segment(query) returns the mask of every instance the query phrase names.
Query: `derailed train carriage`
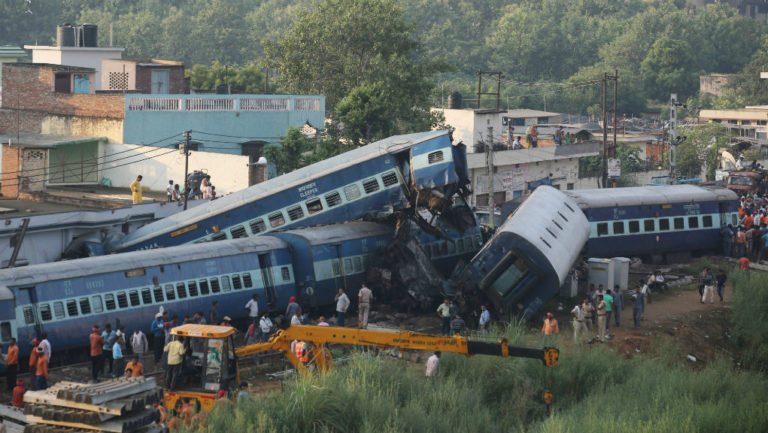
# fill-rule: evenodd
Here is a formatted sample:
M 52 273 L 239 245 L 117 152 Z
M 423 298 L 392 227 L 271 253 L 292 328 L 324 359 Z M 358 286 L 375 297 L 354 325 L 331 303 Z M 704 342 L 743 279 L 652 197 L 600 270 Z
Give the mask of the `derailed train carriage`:
M 262 235 L 273 231 L 330 224 L 356 220 L 370 215 L 389 214 L 402 209 L 424 206 L 438 212 L 450 210 L 451 198 L 458 192 L 465 194 L 468 177 L 465 148 L 463 144 L 452 145 L 449 130 L 417 133 L 390 137 L 252 186 L 208 203 L 149 224 L 117 240 L 106 241 L 105 247 L 108 252 L 123 252 L 210 241 Z
M 552 187 L 540 186 L 531 195 L 498 229 L 495 234 L 472 260 L 468 267 L 467 278 L 476 285 L 475 289 L 485 294 L 499 310 L 525 318 L 530 318 L 546 301 L 557 293 L 577 259 L 589 235 L 589 222 L 573 199 Z

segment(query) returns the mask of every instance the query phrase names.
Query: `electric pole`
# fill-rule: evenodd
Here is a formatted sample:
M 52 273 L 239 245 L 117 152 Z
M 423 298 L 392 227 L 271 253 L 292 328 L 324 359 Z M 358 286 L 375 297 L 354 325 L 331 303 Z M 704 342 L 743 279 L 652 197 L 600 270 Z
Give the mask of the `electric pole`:
M 184 185 L 184 210 L 187 210 L 187 205 L 189 193 L 188 170 L 189 151 L 190 143 L 190 131 L 185 131 L 185 141 L 183 145 L 183 152 L 185 156 L 185 162 Z
M 495 211 L 494 192 L 495 188 L 494 171 L 493 137 L 493 127 L 488 125 L 488 138 L 486 146 L 486 153 L 489 183 L 489 226 L 492 230 L 494 227 Z
M 678 144 L 677 123 L 677 107 L 679 104 L 677 100 L 677 94 L 671 94 L 670 103 L 670 121 L 669 132 L 670 154 L 670 171 L 669 175 L 671 184 L 676 184 L 676 148 Z
M 500 110 L 500 86 L 501 78 L 503 77 L 502 72 L 497 72 L 477 71 L 478 79 L 477 102 L 477 109 L 481 109 L 481 95 L 496 95 L 496 110 Z M 483 75 L 496 76 L 497 86 L 496 92 L 482 92 L 482 79 Z
M 615 74 L 613 77 L 614 84 L 613 107 L 613 142 L 610 157 L 615 158 L 616 157 L 617 135 L 617 104 L 618 94 L 617 90 L 618 86 L 618 69 L 615 69 Z
M 607 140 L 607 121 L 606 100 L 607 86 L 608 74 L 605 72 L 601 81 L 602 87 L 602 100 L 601 105 L 602 109 L 603 131 L 602 145 L 603 149 L 603 161 L 602 184 L 601 188 L 606 188 L 608 175 L 607 170 L 607 159 L 608 155 Z

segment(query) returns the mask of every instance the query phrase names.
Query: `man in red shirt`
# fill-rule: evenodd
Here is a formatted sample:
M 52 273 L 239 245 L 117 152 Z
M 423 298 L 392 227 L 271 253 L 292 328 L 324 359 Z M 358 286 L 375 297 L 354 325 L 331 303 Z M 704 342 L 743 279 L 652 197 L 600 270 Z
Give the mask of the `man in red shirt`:
M 97 381 L 100 373 L 102 373 L 104 365 L 103 351 L 104 341 L 99 331 L 99 326 L 95 324 L 89 337 L 90 341 L 90 356 L 92 363 L 92 380 Z
M 12 405 L 16 407 L 23 407 L 24 404 L 23 397 L 26 391 L 24 387 L 24 381 L 21 379 L 16 380 L 16 385 L 13 390 Z
M 749 259 L 746 257 L 741 257 L 738 262 L 739 268 L 741 270 L 746 272 L 749 277 L 750 264 Z
M 18 353 L 19 353 L 15 338 L 11 338 L 9 344 L 8 352 L 6 356 L 7 372 L 7 385 L 9 391 L 13 389 L 16 382 L 16 378 L 18 370 Z
M 29 359 L 29 364 L 30 372 L 34 377 L 37 364 L 38 354 L 37 349 L 39 345 L 39 341 L 35 337 L 31 343 L 32 348 Z

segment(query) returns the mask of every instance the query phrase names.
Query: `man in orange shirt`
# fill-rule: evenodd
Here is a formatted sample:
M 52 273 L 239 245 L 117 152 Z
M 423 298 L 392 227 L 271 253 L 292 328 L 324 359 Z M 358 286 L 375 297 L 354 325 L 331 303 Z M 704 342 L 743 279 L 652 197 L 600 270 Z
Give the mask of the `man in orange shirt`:
M 130 377 L 139 377 L 143 376 L 143 366 L 134 356 L 127 364 L 125 368 L 126 373 L 129 369 L 131 372 Z
M 743 227 L 739 226 L 737 229 L 735 236 L 736 253 L 736 257 L 739 258 L 744 257 L 746 253 L 746 235 Z
M 39 343 L 36 338 L 32 340 L 31 345 L 32 347 L 29 359 L 29 366 L 31 375 L 35 375 L 37 364 L 38 354 L 37 350 Z
M 24 382 L 21 378 L 16 380 L 16 385 L 13 390 L 12 402 L 12 406 L 19 407 L 23 407 L 24 405 L 23 397 L 26 391 L 24 387 Z
M 13 389 L 16 383 L 16 378 L 18 370 L 18 347 L 15 338 L 11 338 L 9 344 L 8 352 L 6 356 L 7 372 L 7 385 L 9 391 Z
M 44 354 L 43 348 L 38 346 L 36 350 L 37 356 L 37 363 L 35 375 L 36 382 L 35 383 L 35 390 L 44 390 L 47 388 L 48 368 L 48 358 Z
M 545 345 L 551 341 L 553 341 L 559 333 L 559 328 L 558 323 L 554 316 L 551 312 L 548 312 L 542 328 L 543 335 L 542 345 Z
M 92 380 L 97 381 L 99 376 L 103 371 L 104 364 L 103 351 L 104 341 L 98 325 L 94 325 L 92 332 L 89 337 L 90 341 L 90 355 L 92 363 Z

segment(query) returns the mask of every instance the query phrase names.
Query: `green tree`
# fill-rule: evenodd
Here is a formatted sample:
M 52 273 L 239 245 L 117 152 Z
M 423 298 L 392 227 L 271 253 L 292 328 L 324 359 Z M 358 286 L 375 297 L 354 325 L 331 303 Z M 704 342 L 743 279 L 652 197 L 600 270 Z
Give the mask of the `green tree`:
M 312 143 L 304 136 L 299 128 L 289 128 L 285 137 L 280 140 L 280 146 L 272 145 L 264 148 L 264 154 L 267 160 L 274 164 L 279 174 L 283 174 L 288 173 L 307 164 L 307 158 L 304 153 L 310 151 L 312 147 Z
M 694 63 L 690 45 L 685 41 L 664 36 L 656 40 L 641 65 L 641 72 L 649 96 L 659 100 L 664 100 L 669 97 L 669 93 L 677 93 L 679 98 L 684 98 L 695 93 L 698 86 L 698 78 L 699 72 L 692 69 Z
M 718 123 L 710 123 L 682 131 L 682 136 L 686 138 L 677 148 L 677 175 L 692 178 L 701 176 L 703 170 L 708 180 L 713 180 L 720 148 L 728 148 L 729 137 L 726 128 Z
M 406 22 L 403 10 L 391 0 L 326 0 L 316 6 L 314 10 L 300 16 L 284 37 L 276 42 L 265 41 L 265 52 L 268 64 L 279 72 L 278 80 L 289 92 L 320 94 L 326 95 L 326 106 L 333 107 L 355 87 L 380 82 L 397 95 L 391 95 L 392 99 L 404 98 L 411 101 L 411 106 L 428 107 L 428 97 L 433 85 L 429 78 L 434 73 L 443 69 L 445 65 L 435 62 L 420 62 L 415 59 L 421 46 L 415 37 L 413 27 Z M 391 113 L 395 116 L 401 116 L 406 113 Z

